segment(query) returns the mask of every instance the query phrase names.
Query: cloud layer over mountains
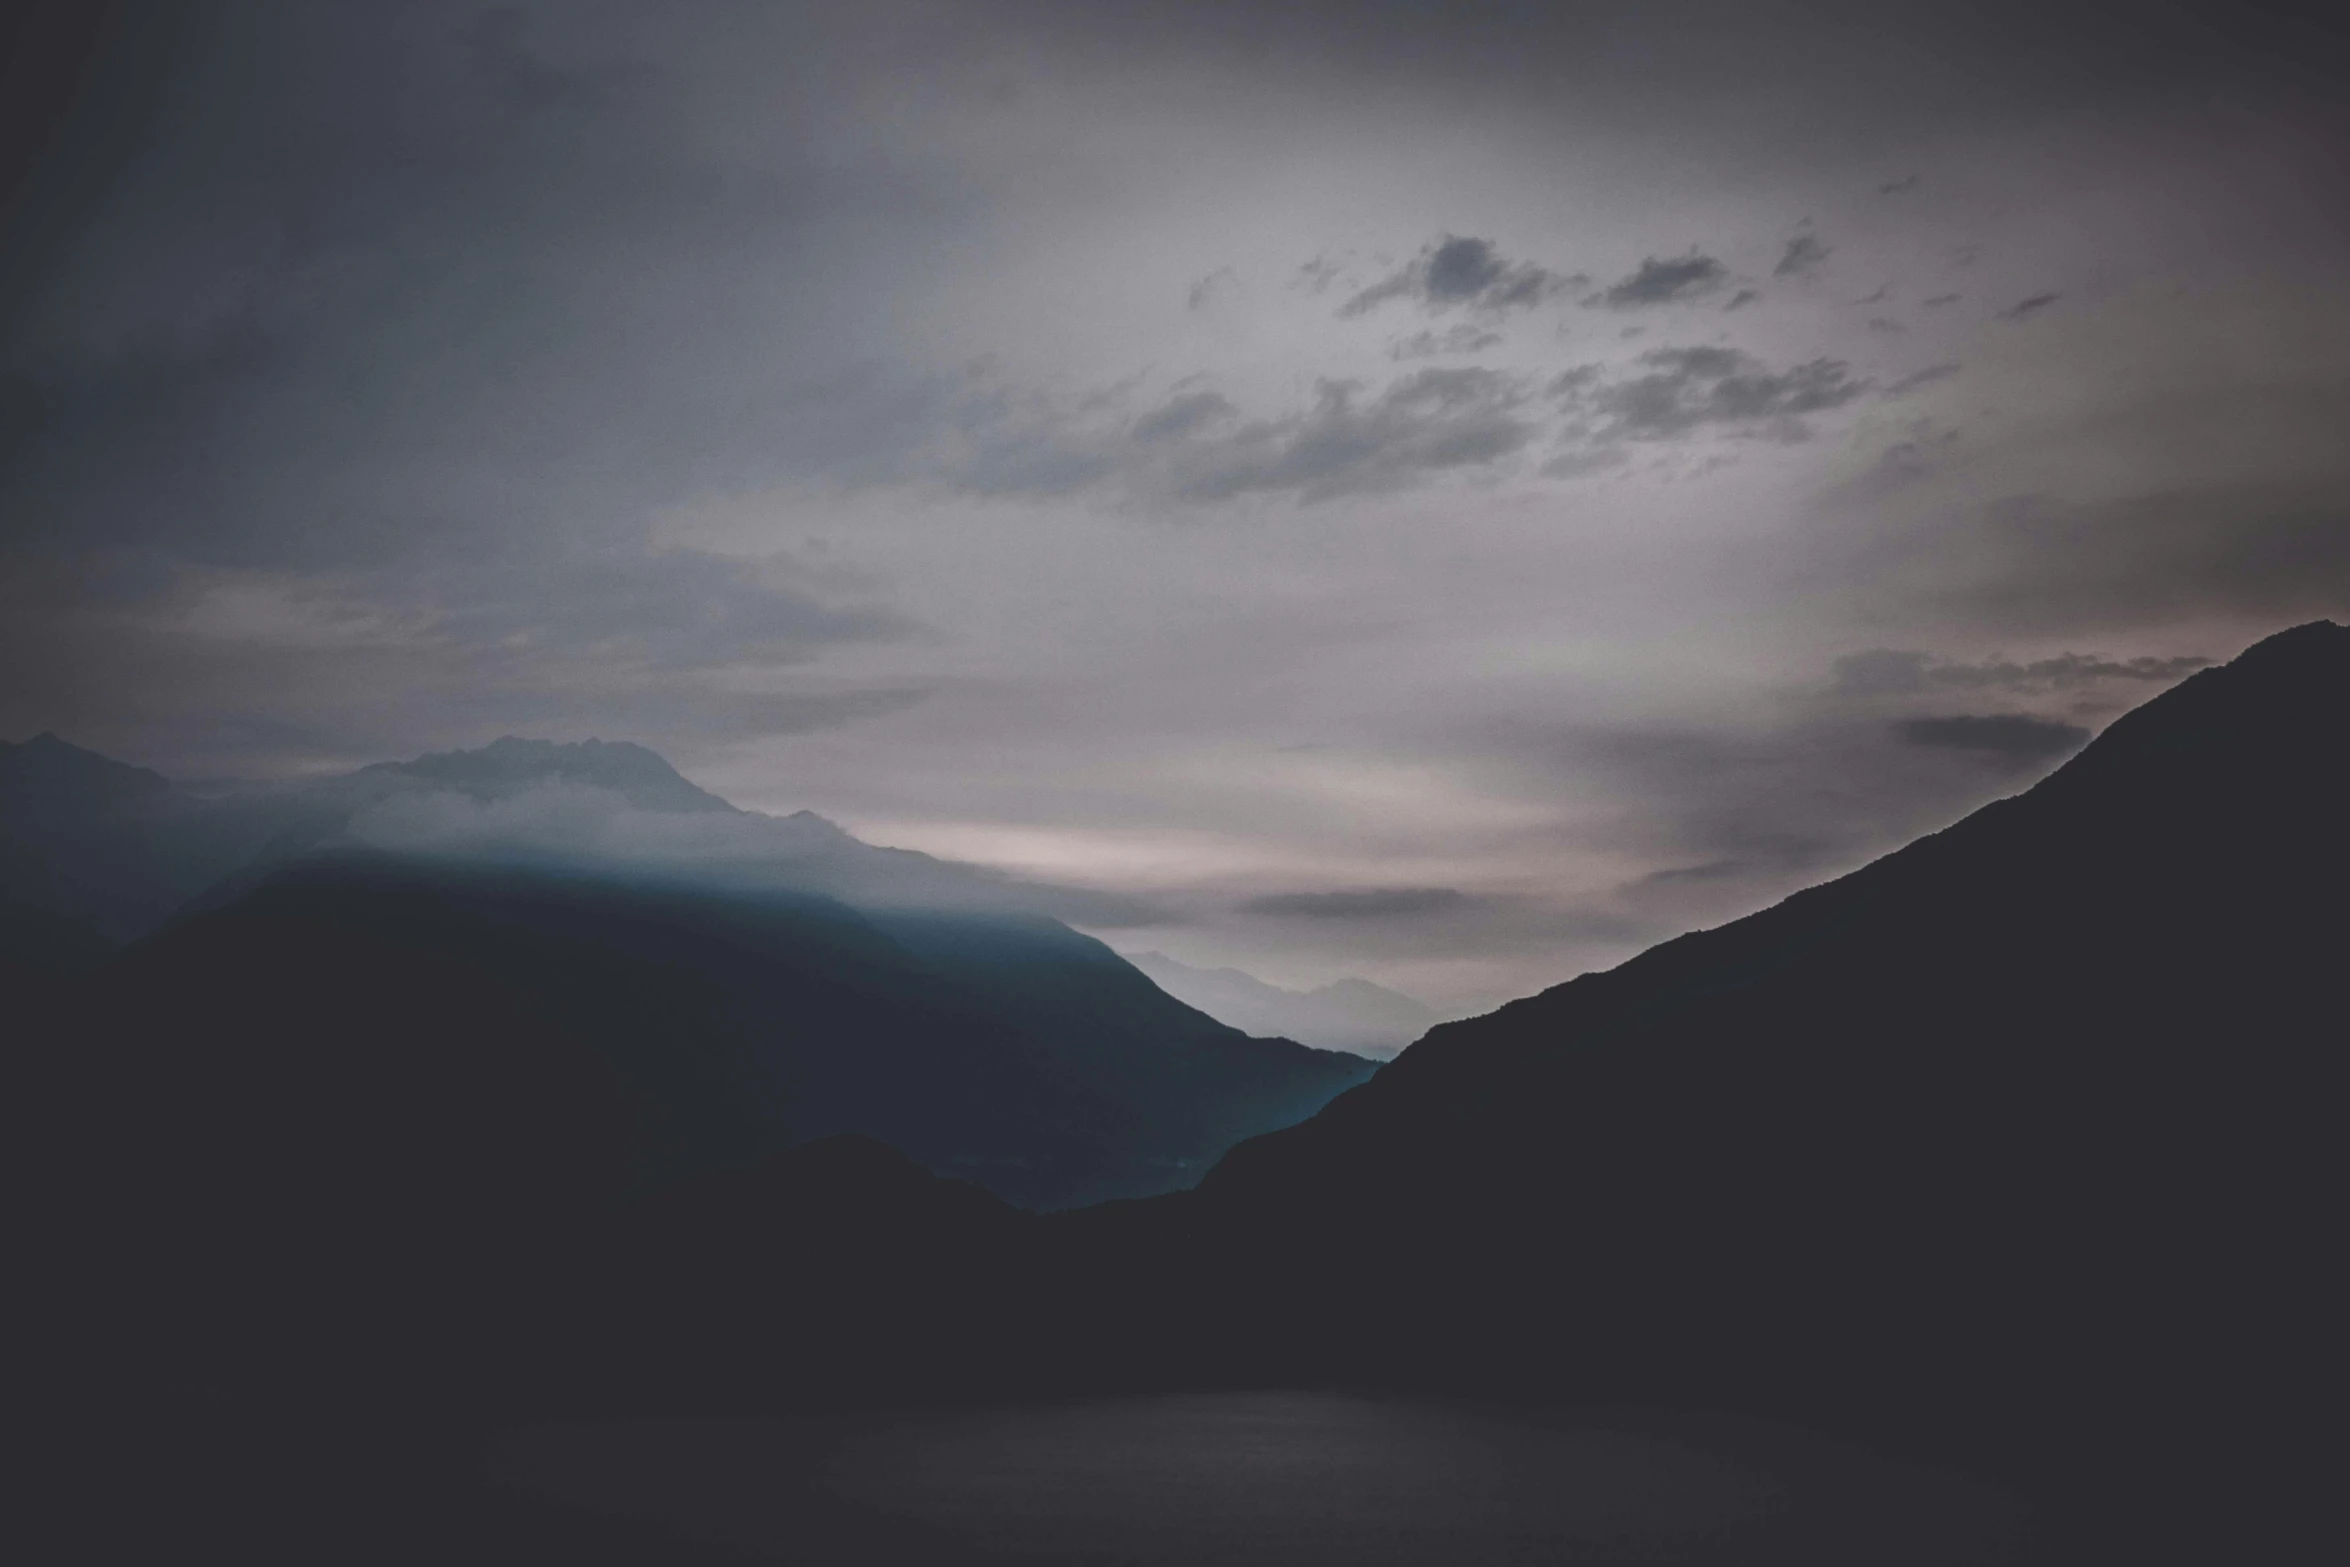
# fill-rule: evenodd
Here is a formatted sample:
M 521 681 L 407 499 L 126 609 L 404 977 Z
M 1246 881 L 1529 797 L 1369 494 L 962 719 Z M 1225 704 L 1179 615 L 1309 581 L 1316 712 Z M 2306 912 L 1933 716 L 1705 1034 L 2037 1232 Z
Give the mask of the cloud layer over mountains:
M 2339 38 L 2268 7 L 1742 3 L 944 0 L 495 3 L 193 7 L 135 3 L 54 12 L 7 136 L 0 402 L 0 735 L 50 731 L 184 778 L 309 778 L 510 735 L 636 738 L 729 798 L 1165 914 L 1151 941 L 1194 965 L 1260 964 L 1303 989 L 1361 967 L 1410 991 L 1496 1001 L 1691 923 L 1721 919 L 2016 784 L 2160 682 L 2288 622 L 2350 608 L 2350 303 Z M 552 802 L 529 824 L 487 810 L 378 824 L 420 840 L 668 834 Z M 1329 898 L 1458 893 L 1380 918 L 1329 918 Z
M 639 801 L 601 782 L 540 778 L 488 796 L 433 786 L 392 791 L 356 807 L 339 836 L 353 846 L 411 855 L 571 866 L 733 890 L 785 889 L 819 892 L 860 906 L 1042 915 L 1101 929 L 1159 923 L 1166 916 L 1143 901 L 1088 889 L 1066 888 L 914 852 L 873 847 L 810 811 L 781 816 L 735 810 L 681 810 L 666 802 Z

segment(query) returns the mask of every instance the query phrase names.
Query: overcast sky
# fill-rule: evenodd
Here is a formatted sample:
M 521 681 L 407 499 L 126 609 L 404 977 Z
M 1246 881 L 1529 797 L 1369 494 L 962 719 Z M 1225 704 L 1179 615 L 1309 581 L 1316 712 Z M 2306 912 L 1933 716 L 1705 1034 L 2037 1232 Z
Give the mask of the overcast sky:
M 0 371 L 0 738 L 45 730 L 182 778 L 295 776 L 514 735 L 640 740 L 746 808 L 819 811 L 866 837 L 1120 895 L 1112 943 L 1304 985 L 1355 972 L 1457 1009 L 1526 992 L 1841 871 L 2041 775 L 2116 713 L 2283 624 L 2350 613 L 2350 78 L 2341 30 L 2265 5 L 1185 0 L 580 0 L 524 5 L 279 3 L 36 7 L 11 77 Z

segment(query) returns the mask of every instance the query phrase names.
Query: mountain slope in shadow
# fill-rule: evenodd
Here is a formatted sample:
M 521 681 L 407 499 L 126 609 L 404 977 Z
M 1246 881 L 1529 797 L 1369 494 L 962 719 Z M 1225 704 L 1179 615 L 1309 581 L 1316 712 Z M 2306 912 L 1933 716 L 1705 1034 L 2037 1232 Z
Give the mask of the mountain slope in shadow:
M 1242 1035 L 1168 998 L 1098 943 L 1049 921 L 962 915 L 866 915 L 816 894 L 730 894 L 550 870 L 343 854 L 277 870 L 222 906 L 183 921 L 101 970 L 89 983 L 125 1089 L 172 1108 L 158 1139 L 195 1114 L 222 1122 L 205 1136 L 261 1141 L 311 1115 L 316 1093 L 352 1102 L 331 1074 L 380 1071 L 379 1056 L 438 1054 L 450 1104 L 463 1103 L 470 1062 L 498 1062 L 517 1016 L 609 1081 L 627 1119 L 627 1190 L 645 1192 L 697 1174 L 744 1167 L 794 1144 L 850 1132 L 881 1138 L 939 1173 L 971 1178 L 1023 1206 L 1057 1207 L 1188 1186 L 1232 1142 L 1306 1115 L 1372 1070 L 1363 1059 Z M 394 1004 L 411 1026 L 387 1033 L 376 1014 Z
M 2294 1446 L 2332 1427 L 2350 1384 L 2338 1323 L 2350 1319 L 2350 1288 L 2330 1252 L 2350 1197 L 2344 968 L 2350 940 L 2350 629 L 2321 622 L 2278 635 L 2130 713 L 2045 782 L 1839 880 L 1469 1022 L 1446 1025 L 1309 1123 L 1241 1146 L 1177 1209 L 1201 1277 L 1249 1278 L 1256 1310 L 1217 1322 L 1208 1354 L 1316 1375 L 1380 1375 L 1437 1385 L 1722 1401 L 1999 1454 L 2003 1464 L 2063 1468 L 2099 1445 L 2116 1464 L 2161 1444 Z

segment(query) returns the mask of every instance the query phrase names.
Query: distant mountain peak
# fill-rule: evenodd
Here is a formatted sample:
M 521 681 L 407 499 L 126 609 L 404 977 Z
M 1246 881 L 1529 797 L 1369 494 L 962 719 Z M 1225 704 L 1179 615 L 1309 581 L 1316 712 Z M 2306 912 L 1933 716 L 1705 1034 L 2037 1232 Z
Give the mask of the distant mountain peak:
M 2350 626 L 2322 618 L 2277 632 L 2248 648 L 2234 662 L 2240 664 L 2246 656 L 2273 657 L 2279 652 L 2321 649 L 2338 656 L 2350 656 Z
M 1286 990 L 1234 968 L 1196 969 L 1155 951 L 1127 954 L 1126 959 L 1172 996 L 1242 1031 L 1262 1036 L 1291 1038 L 1315 1047 L 1385 1057 L 1404 1049 L 1439 1020 L 1438 1015 L 1418 1000 L 1352 975 L 1308 991 Z
M 0 742 L 0 801 L 14 817 L 30 812 L 26 822 L 61 816 L 87 816 L 155 800 L 170 792 L 170 783 L 160 774 L 64 741 L 53 732 L 44 731 L 21 743 Z
M 2341 723 L 2341 692 L 2350 680 L 2350 628 L 2325 619 L 2273 633 L 2226 663 L 2203 669 L 2157 698 L 2119 717 L 2081 752 L 2027 795 L 2062 800 L 2080 791 L 2120 785 L 2137 793 L 2163 779 L 2174 783 L 2195 775 L 2213 783 L 2250 769 L 2285 765 L 2313 732 Z
M 689 782 L 655 751 L 630 742 L 595 739 L 566 743 L 506 735 L 479 749 L 429 753 L 408 761 L 380 763 L 360 770 L 360 776 L 407 778 L 483 798 L 499 798 L 552 782 L 601 789 L 618 795 L 640 809 L 675 812 L 734 812 L 735 806 Z

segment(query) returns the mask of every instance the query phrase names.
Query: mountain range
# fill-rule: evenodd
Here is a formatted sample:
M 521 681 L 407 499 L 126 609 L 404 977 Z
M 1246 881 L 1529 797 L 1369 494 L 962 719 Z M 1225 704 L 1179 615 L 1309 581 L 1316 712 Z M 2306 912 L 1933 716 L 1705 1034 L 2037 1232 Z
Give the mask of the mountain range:
M 1303 1117 L 1374 1068 L 1364 1058 L 1245 1035 L 1170 997 L 1100 943 L 1022 905 L 1030 889 L 926 856 L 870 847 L 819 816 L 742 813 L 636 745 L 508 740 L 283 788 L 200 793 L 43 735 L 0 754 L 0 838 L 8 847 L 9 956 L 26 985 L 85 975 L 54 1003 L 104 1028 L 155 1082 L 175 1081 L 165 1141 L 193 1114 L 213 1118 L 203 1135 L 263 1144 L 292 1122 L 314 1120 L 340 1142 L 399 1137 L 364 1094 L 316 1074 L 400 1071 L 460 1097 L 469 1073 L 491 1073 L 524 1035 L 600 1078 L 626 1143 L 624 1190 L 643 1192 L 842 1132 L 879 1136 L 941 1174 L 971 1178 L 1013 1202 L 1048 1209 L 1190 1185 L 1234 1141 Z M 306 1108 L 310 1092 L 336 1097 L 331 1115 Z
M 610 875 L 740 892 L 816 893 L 864 906 L 1020 915 L 1116 924 L 1133 911 L 1116 897 L 1041 884 L 907 850 L 870 846 L 812 811 L 779 816 L 741 810 L 687 781 L 654 751 L 621 741 L 554 742 L 505 737 L 477 750 L 436 753 L 293 782 L 183 785 L 47 735 L 0 746 L 0 940 L 0 962 L 60 972 L 86 967 L 108 948 L 151 933 L 201 899 L 211 902 L 275 869 L 321 854 L 358 852 L 547 868 L 592 866 Z
M 2232 1546 L 2269 1561 L 2267 1486 L 2331 1460 L 2350 1387 L 2350 1277 L 2334 1258 L 2350 1185 L 2342 964 L 2350 939 L 2350 629 L 2322 621 L 2278 634 L 2123 716 L 2050 778 L 1851 874 L 1425 1038 L 1297 1124 L 1240 1142 L 1190 1190 L 1039 1215 L 1003 1203 L 919 1144 L 924 1125 L 852 1126 L 641 1180 L 643 1073 L 726 1085 L 650 1094 L 664 1104 L 745 1104 L 731 1021 L 780 1001 L 835 1017 L 822 1071 L 877 1017 L 976 1016 L 1037 980 L 1070 1030 L 960 1056 L 955 1097 L 1003 1094 L 1011 1061 L 1039 1070 L 1142 976 L 1109 953 L 954 917 L 841 919 L 817 903 L 610 909 L 542 868 L 314 862 L 113 961 L 50 1050 L 75 1066 L 31 1087 L 65 1127 L 75 1180 L 104 1196 L 101 1337 L 141 1389 L 199 1383 L 298 1403 L 417 1400 L 570 1413 L 716 1411 L 1205 1385 L 1374 1385 L 1513 1399 L 1664 1403 L 1786 1417 L 2002 1476 L 2046 1496 L 2165 1521 L 2091 1560 L 2146 1559 L 2198 1497 Z M 1147 1050 L 1089 1070 L 1149 1105 L 1250 1040 L 1201 1033 L 1198 1053 Z M 945 1067 L 940 1036 L 911 1027 L 855 1092 Z M 728 945 L 809 956 L 770 991 L 705 954 Z M 1103 1101 L 1029 1098 L 1037 1137 L 1102 1114 Z M 579 987 L 576 1013 L 537 1001 L 536 965 Z
M 1197 969 L 1153 950 L 1124 954 L 1130 962 L 1171 995 L 1248 1033 L 1295 1039 L 1311 1045 L 1385 1059 L 1399 1053 L 1439 1020 L 1438 1014 L 1418 1000 L 1352 975 L 1303 992 L 1274 986 L 1236 968 Z

